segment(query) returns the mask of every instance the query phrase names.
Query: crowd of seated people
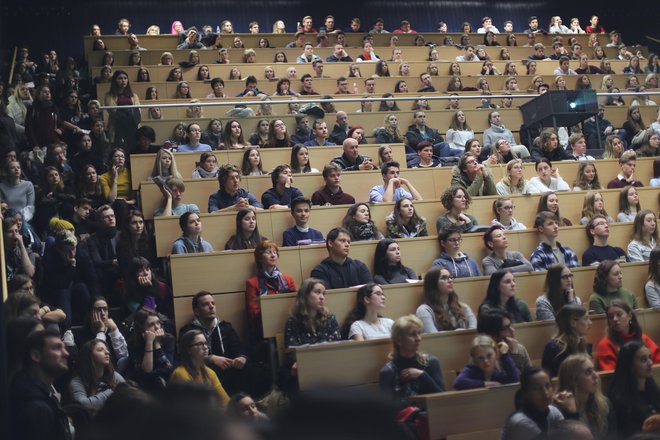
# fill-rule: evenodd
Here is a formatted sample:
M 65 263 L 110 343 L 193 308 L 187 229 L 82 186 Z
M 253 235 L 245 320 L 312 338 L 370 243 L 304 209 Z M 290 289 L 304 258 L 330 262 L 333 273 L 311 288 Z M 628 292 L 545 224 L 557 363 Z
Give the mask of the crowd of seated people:
M 203 132 L 200 113 L 175 129 L 167 142 L 157 146 L 155 132 L 134 108 L 99 110 L 100 103 L 119 107 L 141 103 L 126 72 L 106 52 L 104 75 L 88 89 L 70 59 L 61 67 L 53 50 L 38 64 L 21 48 L 13 97 L 0 105 L 0 118 L 10 121 L 2 146 L 0 192 L 8 294 L 6 303 L 12 410 L 11 430 L 19 438 L 72 438 L 72 434 L 98 430 L 117 416 L 131 419 L 125 407 L 145 409 L 144 418 L 163 421 L 162 402 L 187 402 L 203 416 L 210 407 L 225 408 L 226 417 L 253 425 L 270 424 L 251 396 L 285 396 L 267 409 L 275 410 L 298 391 L 295 347 L 326 342 L 391 338 L 392 356 L 382 360 L 379 387 L 401 412 L 412 405 L 411 396 L 447 391 L 441 360 L 420 350 L 422 334 L 468 329 L 479 332 L 463 351 L 469 362 L 452 382 L 455 391 L 521 382 L 514 415 L 502 422 L 504 439 L 531 439 L 554 430 L 587 428 L 596 436 L 640 432 L 647 417 L 660 410 L 660 394 L 652 376 L 651 364 L 660 363 L 660 349 L 635 318 L 643 297 L 652 308 L 660 303 L 660 269 L 655 210 L 642 208 L 636 188 L 659 183 L 660 161 L 655 160 L 652 182 L 636 180 L 637 157 L 660 155 L 657 124 L 644 125 L 637 105 L 631 105 L 625 125 L 617 131 L 598 113 L 600 134 L 587 124 L 561 144 L 562 130 L 543 129 L 529 146 L 504 125 L 497 109 L 489 104 L 488 127 L 482 136 L 472 131 L 462 110 L 456 110 L 445 138 L 427 123 L 428 101 L 415 111 L 406 132 L 399 130 L 396 111 L 383 95 L 385 125 L 374 134 L 380 143 L 404 143 L 411 168 L 453 165 L 451 183 L 438 200 L 447 212 L 437 217 L 438 258 L 425 264 L 422 301 L 405 316 L 388 315 L 385 285 L 420 281 L 395 240 L 429 236 L 427 222 L 414 207 L 423 198 L 416 188 L 417 169 L 402 172 L 389 147 L 379 150 L 378 163 L 358 150 L 371 134 L 347 121 L 353 112 L 335 111 L 337 124 L 329 133 L 327 120 L 313 112 L 296 114 L 297 127 L 288 127 L 262 103 L 258 130 L 249 139 L 239 120 L 247 115 L 237 108 L 236 119 L 212 120 Z M 159 187 L 163 200 L 153 216 L 177 217 L 182 234 L 171 244 L 171 254 L 253 251 L 256 271 L 245 283 L 246 338 L 215 308 L 216 296 L 207 290 L 194 294 L 185 322 L 175 322 L 175 303 L 167 269 L 156 258 L 153 230 L 142 213 L 131 180 L 130 155 L 156 152 L 151 178 Z M 235 31 L 227 19 L 217 31 L 171 24 L 180 49 L 193 49 L 189 59 L 177 67 L 164 55 L 162 65 L 171 65 L 179 99 L 189 100 L 191 84 L 182 80 L 182 68 L 199 68 L 198 81 L 210 81 L 215 97 L 225 97 L 223 78 L 211 80 L 194 50 L 209 48 L 222 51 Z M 235 230 L 228 242 L 215 245 L 204 239 L 200 207 L 183 201 L 187 177 L 218 179 L 218 190 L 209 196 L 206 212 L 235 213 Z M 261 295 L 295 294 L 295 303 L 283 328 L 285 353 L 279 368 L 270 364 L 270 348 L 263 336 Z M 533 367 L 524 346 L 515 341 L 512 324 L 555 319 L 557 332 L 543 350 L 542 369 Z M 279 263 L 280 241 L 284 247 L 323 245 L 328 253 L 297 286 L 292 267 Z M 321 170 L 325 186 L 310 195 L 293 186 L 299 174 L 313 173 L 314 149 L 337 144 L 343 151 L 328 164 L 315 163 Z M 603 209 L 603 187 L 620 190 L 616 222 L 630 222 L 630 242 L 625 249 L 608 245 L 609 225 L 615 221 Z M 533 310 L 516 295 L 516 273 L 547 270 L 545 284 Z M 325 290 L 357 287 L 355 309 L 343 323 L 327 307 Z M 490 277 L 482 303 L 471 306 L 461 300 L 453 281 L 483 275 Z M 262 209 L 290 211 L 293 227 L 276 231 L 272 241 L 259 232 L 258 221 Z M 351 76 L 372 61 L 379 77 L 396 76 L 367 35 Z M 643 295 L 624 286 L 622 262 L 649 262 L 649 276 Z M 556 192 L 586 189 L 582 219 L 561 217 Z M 346 217 L 329 231 L 313 229 L 317 206 L 345 205 Z M 540 244 L 529 256 L 508 247 L 507 235 L 529 227 L 537 232 Z M 494 201 L 492 225 L 480 225 L 468 211 L 473 197 L 502 195 Z M 562 227 L 582 223 L 589 246 L 580 258 L 560 237 Z M 341 188 L 341 172 L 366 172 L 380 170 L 383 185 Z M 522 210 L 531 207 L 519 194 L 543 193 L 534 224 L 527 227 L 514 219 L 514 200 Z M 598 161 L 585 152 L 594 141 L 603 145 L 603 157 L 618 159 L 620 174 L 598 178 Z M 575 292 L 571 268 L 596 265 L 592 292 Z M 291 161 L 265 170 L 258 148 L 291 148 Z M 482 233 L 486 258 L 479 262 L 460 249 L 465 234 Z M 321 58 L 298 35 L 292 46 L 302 49 L 296 63 L 313 63 L 317 77 L 324 77 Z M 590 313 L 606 313 L 608 328 L 592 358 Z M 374 268 L 350 256 L 352 242 L 372 240 L 375 244 Z M 133 52 L 130 65 L 141 65 L 141 47 L 127 19 L 121 19 L 116 34 L 125 35 Z M 262 194 L 251 194 L 240 181 L 268 173 L 273 186 Z M 182 176 L 177 167 L 177 154 L 197 151 L 199 160 L 192 176 Z M 377 228 L 369 204 L 394 202 L 383 231 Z M 244 149 L 243 164 L 219 164 L 213 150 Z M 572 185 L 558 172 L 564 159 L 582 161 Z M 486 16 L 479 31 L 489 47 L 496 45 L 497 30 Z M 420 93 L 436 93 L 432 65 L 420 78 Z M 247 76 L 242 97 L 264 97 L 254 76 Z M 553 17 L 549 32 L 580 33 L 579 21 L 563 28 L 560 17 Z M 481 60 L 486 52 L 467 43 L 460 61 Z M 614 370 L 611 388 L 601 390 L 596 370 Z M 311 74 L 301 75 L 302 95 L 315 95 Z M 538 175 L 527 181 L 522 176 L 523 162 L 533 160 Z M 338 37 L 343 34 L 328 15 L 322 28 Z M 605 33 L 596 16 L 590 17 L 587 33 Z M 335 47 L 332 61 L 352 62 L 342 47 Z M 310 16 L 303 18 L 300 34 L 316 33 Z M 96 84 L 110 83 L 109 92 L 96 102 Z M 103 50 L 101 29 L 94 26 L 94 50 Z M 630 74 L 641 74 L 638 54 L 630 57 Z M 658 74 L 657 57 L 648 55 L 648 75 Z M 529 18 L 529 36 L 541 32 L 536 16 Z M 392 35 L 414 32 L 405 19 Z M 531 59 L 546 59 L 541 49 L 531 44 Z M 598 74 L 575 50 L 582 70 Z M 494 177 L 498 163 L 507 170 L 499 183 Z M 376 93 L 370 76 L 363 81 L 369 94 Z M 346 32 L 363 32 L 358 18 Z M 255 51 L 245 50 L 245 63 L 254 63 Z M 383 22 L 377 20 L 371 33 L 383 33 Z M 560 384 L 554 393 L 549 379 L 558 375 Z M 146 65 L 137 81 L 150 81 Z M 278 83 L 278 95 L 294 93 Z M 284 23 L 276 22 L 272 32 L 284 31 Z M 438 52 L 429 51 L 429 61 L 437 61 Z M 587 376 L 591 385 L 575 377 Z

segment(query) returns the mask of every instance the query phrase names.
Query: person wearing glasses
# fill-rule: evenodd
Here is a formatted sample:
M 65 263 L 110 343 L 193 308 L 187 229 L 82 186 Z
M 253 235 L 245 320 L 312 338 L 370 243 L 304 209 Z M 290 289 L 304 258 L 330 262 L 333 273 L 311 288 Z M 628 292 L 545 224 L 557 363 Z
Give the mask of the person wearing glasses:
M 426 273 L 424 279 L 424 295 L 423 304 L 416 309 L 416 316 L 423 322 L 423 333 L 435 333 L 441 331 L 476 328 L 477 320 L 473 312 L 469 306 L 459 301 L 459 297 L 454 289 L 454 278 L 449 270 L 443 267 L 435 267 Z
M 206 364 L 217 376 L 229 394 L 233 394 L 246 390 L 247 382 L 247 370 L 246 365 L 248 357 L 238 334 L 231 324 L 218 316 L 214 298 L 209 291 L 200 291 L 192 299 L 192 308 L 193 318 L 191 322 L 181 328 L 180 332 L 181 336 L 192 330 L 201 331 L 205 337 L 208 344 L 208 354 L 205 359 Z
M 222 406 L 226 406 L 229 401 L 229 396 L 223 387 L 214 371 L 205 365 L 205 360 L 209 353 L 209 345 L 204 334 L 201 330 L 190 330 L 181 336 L 179 343 L 179 348 L 180 364 L 172 373 L 168 382 L 170 383 L 181 382 L 197 382 L 212 387 L 217 393 L 219 398 L 219 402 Z
M 440 245 L 441 251 L 439 258 L 434 261 L 432 265 L 434 267 L 440 266 L 448 269 L 451 274 L 454 278 L 481 276 L 482 274 L 475 260 L 460 250 L 460 246 L 462 242 L 461 233 L 460 229 L 454 227 L 450 227 L 439 231 L 438 240 Z
M 544 291 L 536 300 L 535 304 L 536 312 L 536 320 L 555 320 L 558 311 L 566 304 L 582 304 L 580 299 L 575 293 L 574 284 L 574 275 L 566 265 L 562 264 L 554 264 L 549 267 L 546 275 Z

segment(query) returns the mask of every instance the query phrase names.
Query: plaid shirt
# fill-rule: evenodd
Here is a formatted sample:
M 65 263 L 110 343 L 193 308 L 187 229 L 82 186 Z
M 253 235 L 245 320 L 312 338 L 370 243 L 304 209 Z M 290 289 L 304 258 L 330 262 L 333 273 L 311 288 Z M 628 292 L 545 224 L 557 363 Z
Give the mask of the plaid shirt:
M 546 270 L 553 264 L 559 263 L 556 258 L 553 252 L 552 247 L 544 242 L 541 242 L 532 254 L 530 260 L 534 270 L 537 271 Z M 567 247 L 562 246 L 558 241 L 557 243 L 557 247 L 562 254 L 563 254 L 566 266 L 570 268 L 575 267 L 579 267 L 579 261 L 577 256 L 574 251 Z

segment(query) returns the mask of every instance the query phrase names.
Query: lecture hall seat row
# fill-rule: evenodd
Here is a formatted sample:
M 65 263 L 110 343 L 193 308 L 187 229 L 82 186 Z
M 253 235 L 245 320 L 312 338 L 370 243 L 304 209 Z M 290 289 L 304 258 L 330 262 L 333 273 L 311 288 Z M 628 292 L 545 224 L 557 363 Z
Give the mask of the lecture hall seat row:
M 231 48 L 235 37 L 239 37 L 246 48 L 258 49 L 260 38 L 266 38 L 272 47 L 282 48 L 295 39 L 295 32 L 284 34 L 261 33 L 257 34 L 240 33 L 232 34 L 221 34 L 223 47 Z M 171 51 L 175 49 L 179 41 L 179 35 L 163 34 L 156 36 L 138 34 L 140 46 L 149 50 L 160 51 Z M 455 43 L 459 43 L 462 33 L 451 33 L 421 32 L 417 34 L 398 34 L 399 45 L 402 49 L 414 47 L 414 41 L 417 35 L 423 35 L 427 42 L 441 44 L 446 36 L 451 37 Z M 108 50 L 115 51 L 129 50 L 127 36 L 103 35 L 101 37 Z M 367 33 L 357 33 L 347 32 L 345 35 L 346 47 L 361 47 L 363 38 Z M 374 46 L 380 50 L 389 50 L 391 34 L 373 34 Z M 568 39 L 574 37 L 582 44 L 584 48 L 588 48 L 589 34 L 562 34 L 565 46 L 568 46 Z M 84 45 L 85 55 L 93 52 L 94 36 L 84 36 Z M 535 41 L 550 47 L 555 35 L 544 35 L 538 34 Z M 472 44 L 478 44 L 483 42 L 484 34 L 469 33 Z M 526 44 L 527 36 L 523 33 L 514 33 L 520 45 Z M 305 42 L 313 43 L 316 47 L 316 34 L 305 34 Z M 598 35 L 599 42 L 604 48 L 609 41 L 608 35 Z M 496 37 L 500 44 L 505 44 L 506 34 L 501 34 Z M 332 46 L 337 38 L 333 33 L 328 34 Z
M 226 82 L 229 78 L 231 69 L 238 64 L 243 80 L 249 75 L 255 76 L 260 82 L 264 80 L 264 69 L 267 65 L 272 67 L 277 78 L 286 77 L 288 67 L 295 66 L 299 78 L 306 73 L 316 75 L 311 63 L 295 63 L 295 60 L 291 60 L 287 63 L 275 63 L 271 61 L 265 63 L 219 64 L 206 64 L 209 68 L 211 78 L 220 77 Z M 432 63 L 437 64 L 439 75 L 450 75 L 450 69 L 454 61 L 435 61 L 405 60 L 410 66 L 410 72 L 409 77 L 413 83 L 418 80 L 419 76 L 427 71 L 427 67 Z M 324 62 L 323 75 L 336 79 L 341 76 L 348 76 L 350 62 Z M 145 65 L 149 72 L 151 82 L 166 81 L 171 70 L 175 66 Z M 460 62 L 461 78 L 464 79 L 469 76 L 481 76 L 482 63 L 470 62 Z M 537 63 L 537 74 L 546 75 L 552 75 L 558 66 L 558 61 Z M 182 68 L 183 74 L 183 79 L 190 82 L 197 81 L 198 69 L 202 64 L 189 68 Z M 137 78 L 137 73 L 141 66 L 121 66 L 115 65 L 113 69 L 121 69 L 127 73 L 131 82 L 135 82 Z M 366 64 L 360 63 L 360 70 L 364 78 L 375 74 L 376 63 Z M 629 63 L 622 60 L 611 60 L 612 70 L 620 74 Z M 500 60 L 496 57 L 492 57 L 494 67 L 501 73 L 504 72 L 507 61 Z M 399 63 L 395 62 L 388 62 L 391 76 L 398 76 Z M 525 65 L 519 60 L 515 60 L 518 75 L 525 75 Z M 93 77 L 99 76 L 103 66 L 93 66 L 91 70 Z M 573 60 L 569 65 L 574 70 L 580 66 L 578 61 Z M 595 60 L 591 62 L 600 65 Z M 360 78 L 351 78 L 355 80 L 360 80 Z

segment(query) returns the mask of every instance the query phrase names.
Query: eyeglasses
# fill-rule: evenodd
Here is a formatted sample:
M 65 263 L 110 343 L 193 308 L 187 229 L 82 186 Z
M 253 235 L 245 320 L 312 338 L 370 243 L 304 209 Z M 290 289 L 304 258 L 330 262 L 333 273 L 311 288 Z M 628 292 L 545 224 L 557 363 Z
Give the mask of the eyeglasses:
M 205 342 L 199 342 L 191 344 L 191 347 L 194 347 L 198 348 L 203 347 L 208 347 L 208 342 L 204 341 Z
M 504 205 L 506 206 L 501 206 L 501 209 L 508 210 L 513 210 L 515 207 L 515 205 Z
M 472 165 L 477 164 L 477 160 L 473 159 L 466 161 L 465 165 Z
M 563 280 L 567 280 L 572 279 L 574 278 L 574 274 L 568 274 L 566 275 L 561 275 L 560 279 L 561 278 Z
M 455 279 L 454 278 L 454 277 L 450 275 L 448 276 L 441 276 L 440 275 L 439 280 L 443 281 L 447 281 Z
M 462 243 L 463 239 L 461 238 L 454 238 L 450 239 L 447 239 L 446 241 L 451 243 L 458 244 Z

